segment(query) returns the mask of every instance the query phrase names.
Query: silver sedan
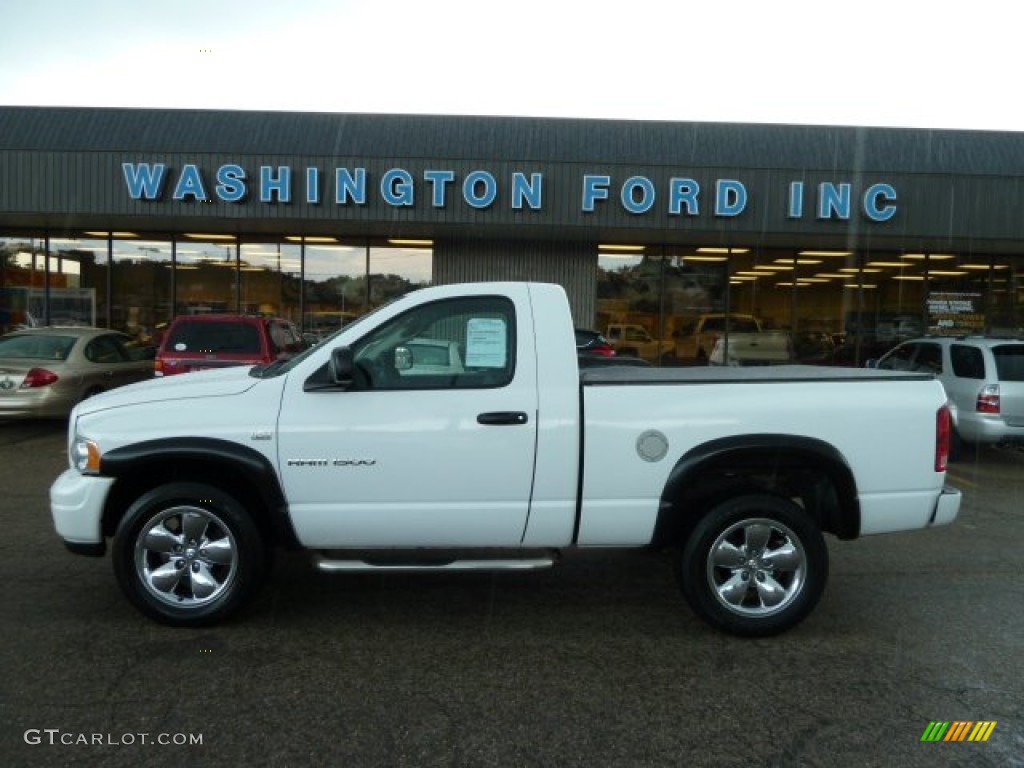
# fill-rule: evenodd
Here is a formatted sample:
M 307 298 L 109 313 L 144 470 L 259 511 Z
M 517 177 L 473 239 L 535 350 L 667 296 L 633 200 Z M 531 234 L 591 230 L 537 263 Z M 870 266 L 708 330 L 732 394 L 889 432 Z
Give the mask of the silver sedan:
M 100 392 L 153 377 L 154 348 L 135 344 L 129 335 L 106 329 L 78 327 L 49 327 L 21 330 L 0 337 L 0 418 L 19 417 L 61 418 L 66 416 L 75 404 Z

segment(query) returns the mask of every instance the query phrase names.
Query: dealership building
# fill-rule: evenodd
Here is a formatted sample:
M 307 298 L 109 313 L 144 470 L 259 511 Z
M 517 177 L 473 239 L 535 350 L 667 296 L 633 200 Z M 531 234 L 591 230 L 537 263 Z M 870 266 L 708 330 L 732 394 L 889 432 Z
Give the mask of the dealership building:
M 763 327 L 791 330 L 801 359 L 860 361 L 910 334 L 1020 333 L 1024 318 L 1024 134 L 971 131 L 572 119 L 75 108 L 0 107 L 0 325 L 89 323 L 152 338 L 175 314 L 217 312 L 272 312 L 319 334 L 419 285 L 485 280 L 539 280 L 565 286 L 577 327 L 628 327 L 659 343 L 686 335 L 701 315 L 729 312 L 755 316 Z

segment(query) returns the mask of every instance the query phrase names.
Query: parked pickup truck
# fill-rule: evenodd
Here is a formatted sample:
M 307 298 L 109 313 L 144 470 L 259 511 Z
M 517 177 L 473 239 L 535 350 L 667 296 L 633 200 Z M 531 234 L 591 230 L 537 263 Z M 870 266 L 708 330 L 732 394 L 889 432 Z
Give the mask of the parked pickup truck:
M 788 331 L 776 330 L 763 330 L 758 332 L 732 333 L 718 337 L 708 358 L 708 365 L 748 366 L 755 365 L 778 365 L 794 362 L 793 345 Z
M 671 341 L 660 340 L 651 335 L 649 331 L 643 326 L 638 324 L 608 324 L 605 335 L 615 348 L 617 355 L 640 358 L 652 362 L 659 362 L 667 354 L 672 353 L 674 345 Z
M 204 371 L 126 386 L 79 403 L 69 417 L 69 466 L 52 485 L 50 496 L 55 529 L 72 552 L 99 555 L 110 549 L 116 579 L 129 600 L 148 617 L 173 625 L 198 625 L 222 619 L 240 608 L 265 579 L 274 547 L 304 548 L 322 571 L 533 569 L 552 565 L 569 548 L 658 547 L 672 554 L 683 594 L 696 613 L 716 628 L 746 636 L 768 635 L 792 627 L 808 615 L 823 594 L 829 565 L 824 533 L 842 539 L 949 524 L 959 512 L 960 492 L 944 483 L 951 420 L 942 386 L 931 375 L 866 369 L 610 367 L 579 371 L 567 298 L 560 287 L 525 282 L 437 286 L 411 293 L 362 318 L 294 358 L 254 367 Z M 458 362 L 417 367 L 416 356 L 431 338 L 459 356 Z
M 792 342 L 786 331 L 764 331 L 760 320 L 752 315 L 733 313 L 712 313 L 698 316 L 690 327 L 682 330 L 677 335 L 675 346 L 675 356 L 682 361 L 690 360 L 717 365 L 761 365 L 786 363 L 793 360 Z

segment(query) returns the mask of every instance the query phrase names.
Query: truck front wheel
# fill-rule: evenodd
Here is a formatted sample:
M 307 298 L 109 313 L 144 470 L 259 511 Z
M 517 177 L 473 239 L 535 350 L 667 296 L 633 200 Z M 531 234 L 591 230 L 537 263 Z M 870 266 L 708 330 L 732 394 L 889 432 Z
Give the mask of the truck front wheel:
M 768 636 L 790 629 L 804 619 L 818 603 L 827 581 L 828 551 L 820 529 L 800 507 L 788 499 L 768 494 L 749 494 L 728 499 L 712 508 L 696 525 L 684 543 L 680 564 L 681 590 L 694 611 L 711 625 L 730 633 L 745 636 Z
M 259 529 L 236 500 L 224 491 L 206 484 L 184 482 L 160 486 L 142 495 L 132 504 L 119 524 L 112 548 L 114 570 L 118 583 L 131 602 L 146 615 L 163 623 L 180 626 L 204 625 L 223 619 L 240 607 L 262 579 L 267 560 Z

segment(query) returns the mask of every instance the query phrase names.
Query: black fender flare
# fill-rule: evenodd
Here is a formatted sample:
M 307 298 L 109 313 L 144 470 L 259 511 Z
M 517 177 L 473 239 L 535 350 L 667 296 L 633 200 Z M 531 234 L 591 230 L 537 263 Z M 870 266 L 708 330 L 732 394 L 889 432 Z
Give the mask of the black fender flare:
M 100 467 L 100 475 L 132 483 L 139 477 L 155 473 L 166 480 L 181 479 L 199 467 L 213 481 L 234 474 L 245 482 L 245 489 L 224 488 L 256 496 L 268 514 L 266 520 L 276 541 L 285 547 L 294 548 L 299 546 L 287 509 L 287 504 L 277 472 L 268 458 L 252 448 L 224 439 L 201 437 L 174 437 L 141 441 L 113 449 L 102 456 Z
M 860 528 L 860 510 L 856 482 L 851 467 L 840 451 L 826 441 L 806 436 L 764 433 L 733 436 L 715 439 L 692 448 L 679 458 L 670 473 L 661 496 L 653 540 L 654 545 L 673 543 L 681 529 L 688 524 L 687 515 L 693 513 L 688 504 L 698 499 L 702 489 L 708 489 L 707 478 L 718 470 L 727 469 L 741 474 L 744 470 L 773 471 L 790 474 L 801 473 L 826 477 L 835 496 L 826 500 L 818 499 L 821 527 L 842 539 L 857 538 Z M 738 480 L 736 487 L 742 489 L 742 480 Z

